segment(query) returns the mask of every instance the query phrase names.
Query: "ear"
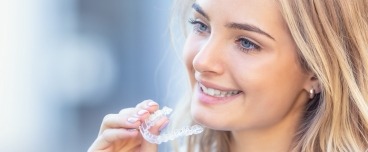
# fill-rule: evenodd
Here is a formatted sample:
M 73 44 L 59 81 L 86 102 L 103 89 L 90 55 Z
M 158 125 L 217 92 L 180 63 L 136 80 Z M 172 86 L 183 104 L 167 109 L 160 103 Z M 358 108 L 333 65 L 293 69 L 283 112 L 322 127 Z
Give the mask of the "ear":
M 321 92 L 321 88 L 319 79 L 318 78 L 315 73 L 310 72 L 308 75 L 308 78 L 304 87 L 304 88 L 309 94 L 310 90 L 312 90 L 313 89 L 315 94 L 317 94 Z

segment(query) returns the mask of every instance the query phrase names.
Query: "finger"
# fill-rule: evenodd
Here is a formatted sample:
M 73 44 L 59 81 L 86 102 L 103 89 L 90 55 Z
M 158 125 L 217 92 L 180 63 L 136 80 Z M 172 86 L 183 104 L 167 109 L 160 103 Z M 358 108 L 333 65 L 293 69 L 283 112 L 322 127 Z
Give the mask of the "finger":
M 107 129 L 100 135 L 97 138 L 89 149 L 89 151 L 92 151 L 105 149 L 109 147 L 115 142 L 119 140 L 123 140 L 133 138 L 137 138 L 138 134 L 139 131 L 136 129 L 117 129 L 113 128 L 115 129 Z
M 169 122 L 168 118 L 165 117 L 161 119 L 151 128 L 150 129 L 150 133 L 157 135 L 159 135 L 160 131 L 165 128 L 168 124 Z M 141 148 L 142 146 L 142 151 L 149 152 L 156 152 L 158 151 L 158 147 L 157 144 L 154 144 L 144 140 L 142 143 Z
M 119 114 L 124 115 L 129 115 L 133 114 L 138 110 L 135 108 L 125 108 L 121 110 L 120 109 Z
M 103 121 L 101 125 L 100 133 L 102 133 L 105 129 L 112 128 L 125 128 L 127 129 L 138 128 L 141 123 L 140 118 L 138 118 L 134 115 L 136 114 L 125 115 L 117 114 L 109 114 L 105 116 Z M 133 112 L 135 112 L 134 110 Z
M 158 103 L 153 101 L 154 100 L 145 100 L 140 103 L 136 105 L 136 108 L 148 110 L 151 114 L 152 113 L 159 109 L 159 105 Z
M 169 121 L 170 120 L 166 117 L 164 117 L 162 118 L 156 122 L 156 124 L 149 129 L 149 132 L 155 135 L 159 135 L 161 130 L 162 130 L 168 125 Z
M 121 116 L 123 117 L 127 115 L 130 115 L 128 116 L 139 118 L 140 121 L 142 122 L 148 118 L 150 114 L 150 112 L 149 111 L 145 109 L 136 108 L 132 108 L 130 109 L 122 109 L 119 113 L 119 115 L 123 115 Z

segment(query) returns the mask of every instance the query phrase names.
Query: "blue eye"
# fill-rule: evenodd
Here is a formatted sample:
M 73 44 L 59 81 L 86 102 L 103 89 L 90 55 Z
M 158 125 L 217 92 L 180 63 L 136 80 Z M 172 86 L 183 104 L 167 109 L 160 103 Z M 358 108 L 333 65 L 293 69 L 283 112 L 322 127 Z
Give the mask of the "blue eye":
M 259 50 L 260 48 L 259 46 L 249 40 L 245 38 L 239 38 L 237 41 L 238 44 L 240 49 L 244 51 Z
M 199 31 L 206 31 L 208 27 L 207 26 L 203 24 L 199 24 L 197 28 Z
M 208 26 L 200 21 L 198 21 L 193 19 L 189 19 L 189 23 L 193 25 L 193 30 L 196 32 L 201 33 L 206 32 L 210 32 Z

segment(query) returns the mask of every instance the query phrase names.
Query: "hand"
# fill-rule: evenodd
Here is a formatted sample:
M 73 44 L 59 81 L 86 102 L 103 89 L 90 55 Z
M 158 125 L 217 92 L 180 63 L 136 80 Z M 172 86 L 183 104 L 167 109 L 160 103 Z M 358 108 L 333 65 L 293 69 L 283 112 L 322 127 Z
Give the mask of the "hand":
M 157 145 L 145 141 L 139 132 L 139 127 L 143 121 L 149 117 L 152 113 L 159 109 L 159 105 L 151 100 L 145 100 L 137 105 L 135 108 L 129 108 L 123 109 L 117 114 L 110 114 L 105 116 L 101 125 L 101 127 L 97 138 L 91 146 L 87 152 L 157 152 Z M 168 118 L 163 118 L 154 126 L 150 129 L 150 133 L 159 134 L 160 127 L 168 123 Z

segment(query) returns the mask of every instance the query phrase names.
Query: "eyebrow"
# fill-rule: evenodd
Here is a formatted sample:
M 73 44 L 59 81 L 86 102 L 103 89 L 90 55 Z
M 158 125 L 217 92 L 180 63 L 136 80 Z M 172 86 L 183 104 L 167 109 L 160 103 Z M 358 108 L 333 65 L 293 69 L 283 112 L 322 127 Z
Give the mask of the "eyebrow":
M 229 28 L 243 30 L 254 32 L 264 35 L 268 37 L 273 40 L 275 40 L 271 35 L 265 32 L 259 28 L 253 25 L 248 24 L 244 23 L 231 23 L 224 25 Z M 193 3 L 192 6 L 192 8 L 208 20 L 210 20 L 209 17 L 197 3 Z
M 192 8 L 204 17 L 208 20 L 209 20 L 209 17 L 208 16 L 203 10 L 197 3 L 193 3 L 192 6 Z
M 229 23 L 229 24 L 224 25 L 229 28 L 244 30 L 249 31 L 255 32 L 266 36 L 273 40 L 275 40 L 272 36 L 267 33 L 263 31 L 259 28 L 255 26 L 248 24 L 233 23 Z

